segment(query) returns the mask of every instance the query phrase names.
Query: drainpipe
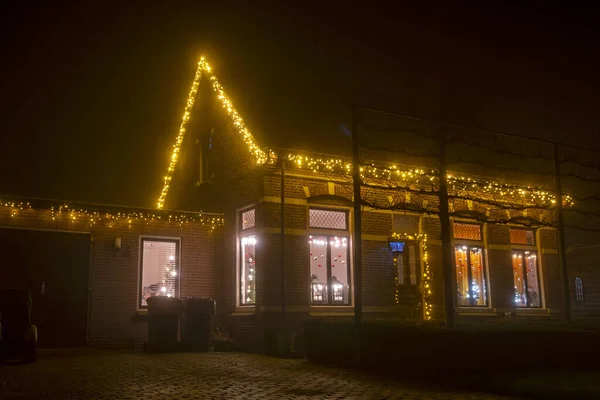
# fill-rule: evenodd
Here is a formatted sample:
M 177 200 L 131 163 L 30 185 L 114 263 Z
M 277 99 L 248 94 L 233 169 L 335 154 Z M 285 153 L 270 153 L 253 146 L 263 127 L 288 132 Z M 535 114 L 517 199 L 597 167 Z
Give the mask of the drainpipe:
M 281 282 L 281 318 L 283 323 L 285 320 L 286 309 L 285 294 L 285 259 L 284 255 L 285 245 L 285 160 L 282 158 L 280 162 L 280 177 L 281 181 L 280 200 L 280 225 L 281 223 L 280 232 L 280 258 L 281 266 L 280 264 Z

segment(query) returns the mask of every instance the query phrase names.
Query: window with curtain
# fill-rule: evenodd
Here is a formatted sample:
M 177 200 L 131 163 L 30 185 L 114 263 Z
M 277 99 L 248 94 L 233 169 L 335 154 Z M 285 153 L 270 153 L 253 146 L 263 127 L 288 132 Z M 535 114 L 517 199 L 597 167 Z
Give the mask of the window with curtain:
M 482 247 L 463 245 L 457 245 L 455 248 L 455 262 L 458 305 L 465 307 L 476 307 L 487 306 L 487 301 L 486 272 L 484 262 L 484 253 Z
M 141 244 L 142 248 L 141 254 L 140 273 L 140 280 L 139 285 L 141 294 L 138 306 L 142 308 L 147 307 L 147 299 L 156 296 L 177 297 L 179 294 L 179 262 L 178 251 L 179 241 L 176 239 L 166 239 L 142 238 Z
M 524 307 L 537 308 L 542 306 L 540 285 L 537 262 L 537 254 L 532 251 L 512 251 L 512 262 L 514 285 L 515 294 L 514 297 L 516 307 Z
M 239 214 L 238 235 L 238 249 L 239 253 L 238 262 L 238 304 L 242 306 L 251 306 L 256 304 L 256 251 L 257 237 L 255 233 L 255 209 L 242 210 Z
M 317 209 L 310 208 L 309 213 L 309 225 L 310 229 L 318 228 L 319 232 L 312 232 L 309 236 L 310 297 L 312 305 L 349 305 L 351 301 L 351 278 L 348 225 L 348 211 Z

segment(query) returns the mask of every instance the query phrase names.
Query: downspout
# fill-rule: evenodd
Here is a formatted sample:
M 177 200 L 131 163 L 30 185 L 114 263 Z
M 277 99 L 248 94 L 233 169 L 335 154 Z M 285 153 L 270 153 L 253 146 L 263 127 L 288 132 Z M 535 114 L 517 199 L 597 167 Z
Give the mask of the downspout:
M 286 309 L 285 294 L 285 259 L 284 255 L 285 245 L 285 160 L 282 158 L 280 162 L 280 177 L 281 181 L 280 196 L 280 235 L 280 263 L 281 283 L 280 281 L 281 289 L 281 318 L 283 323 L 285 320 Z

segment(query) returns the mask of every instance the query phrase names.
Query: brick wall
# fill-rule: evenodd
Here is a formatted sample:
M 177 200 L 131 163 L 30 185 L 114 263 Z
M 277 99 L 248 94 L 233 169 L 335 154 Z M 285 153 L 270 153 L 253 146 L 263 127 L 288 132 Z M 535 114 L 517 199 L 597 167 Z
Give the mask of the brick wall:
M 184 297 L 216 297 L 218 292 L 217 283 L 218 256 L 221 252 L 221 228 L 211 229 L 210 225 L 191 222 L 181 225 L 164 221 L 139 221 L 133 220 L 131 224 L 124 220 L 115 222 L 110 228 L 108 222 L 100 221 L 91 227 L 86 219 L 73 220 L 68 216 L 57 216 L 53 222 L 51 212 L 47 210 L 19 210 L 15 217 L 11 217 L 11 209 L 3 207 L 0 210 L 0 226 L 18 228 L 54 230 L 58 231 L 89 232 L 92 236 L 91 256 L 90 293 L 91 308 L 88 317 L 88 337 L 92 345 L 141 348 L 142 343 L 147 340 L 147 322 L 136 313 L 139 298 L 138 285 L 140 236 L 159 236 L 180 238 L 181 253 L 180 266 L 180 295 Z M 121 249 L 115 249 L 115 237 L 121 237 Z M 129 209 L 118 209 L 113 213 L 137 211 Z

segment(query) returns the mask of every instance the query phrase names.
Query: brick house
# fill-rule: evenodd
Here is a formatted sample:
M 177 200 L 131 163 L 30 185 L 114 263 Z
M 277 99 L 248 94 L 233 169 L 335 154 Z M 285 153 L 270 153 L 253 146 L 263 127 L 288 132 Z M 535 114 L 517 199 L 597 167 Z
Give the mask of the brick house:
M 218 211 L 224 213 L 222 256 L 217 299 L 221 323 L 244 348 L 256 351 L 267 351 L 265 337 L 278 325 L 300 330 L 307 318 L 353 316 L 352 207 L 354 198 L 349 178 L 350 160 L 342 154 L 324 155 L 310 149 L 294 150 L 278 148 L 275 135 L 267 148 L 257 143 L 206 62 L 202 58 L 190 96 L 200 100 L 188 104 L 181 133 L 175 146 L 174 161 L 169 169 L 159 204 L 178 209 Z M 501 201 L 522 205 L 517 210 L 506 210 L 485 199 L 504 189 L 490 180 L 471 180 L 466 175 L 452 177 L 452 184 L 471 190 L 469 199 L 454 198 L 449 204 L 452 212 L 452 241 L 455 269 L 455 309 L 460 322 L 504 320 L 508 314 L 517 320 L 559 321 L 564 319 L 560 268 L 554 229 L 546 226 L 553 220 L 552 199 L 547 193 L 516 189 Z M 382 163 L 377 166 L 364 167 L 364 176 L 369 176 L 372 183 L 361 194 L 364 204 L 386 203 L 395 207 L 363 207 L 362 253 L 363 271 L 363 308 L 366 318 L 442 319 L 444 314 L 440 230 L 440 219 L 430 212 L 440 203 L 435 194 L 419 193 L 428 178 L 421 169 L 407 169 Z M 381 184 L 381 172 L 406 184 L 394 188 Z M 397 238 L 396 251 L 390 249 L 390 238 Z M 281 235 L 282 197 L 285 235 Z M 543 210 L 526 204 L 544 205 Z
M 39 199 L 26 201 L 3 198 L 0 202 L 0 246 L 5 257 L 0 264 L 0 288 L 30 287 L 33 300 L 32 320 L 38 327 L 39 345 L 43 347 L 91 346 L 140 348 L 147 339 L 147 310 L 145 298 L 157 294 L 186 297 L 217 297 L 218 256 L 220 252 L 222 216 L 217 215 L 88 204 L 73 204 Z

